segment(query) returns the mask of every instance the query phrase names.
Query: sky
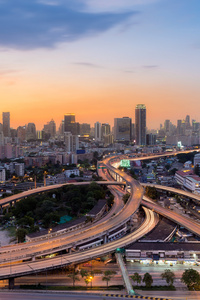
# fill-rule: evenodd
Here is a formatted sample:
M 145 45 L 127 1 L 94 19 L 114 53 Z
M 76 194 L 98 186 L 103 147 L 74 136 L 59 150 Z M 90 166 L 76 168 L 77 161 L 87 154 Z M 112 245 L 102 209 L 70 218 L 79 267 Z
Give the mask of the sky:
M 200 0 L 194 0 L 20 0 L 0 0 L 0 94 L 1 112 L 11 111 L 11 126 L 15 128 L 33 121 L 38 129 L 42 129 L 44 124 L 53 118 L 58 126 L 66 113 L 76 113 L 76 122 L 93 124 L 97 121 L 113 124 L 113 119 L 126 116 L 131 117 L 134 123 L 136 104 L 145 104 L 147 111 L 147 128 L 155 129 L 168 118 L 175 124 L 177 119 L 184 119 L 188 113 L 193 120 L 200 121 Z

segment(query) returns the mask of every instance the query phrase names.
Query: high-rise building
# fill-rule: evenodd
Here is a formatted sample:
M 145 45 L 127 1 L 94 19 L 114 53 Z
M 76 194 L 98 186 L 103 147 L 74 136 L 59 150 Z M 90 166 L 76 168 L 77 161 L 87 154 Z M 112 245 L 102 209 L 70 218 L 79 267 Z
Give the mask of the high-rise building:
M 79 149 L 79 139 L 77 135 L 72 135 L 72 133 L 70 132 L 64 132 L 64 138 L 65 148 L 67 152 L 74 152 Z
M 75 122 L 75 114 L 71 113 L 69 113 L 64 115 L 64 132 L 71 132 L 73 136 L 74 135 L 78 135 L 80 132 L 80 124 Z
M 91 131 L 90 126 L 90 124 L 84 123 L 82 124 L 80 124 L 80 135 L 82 136 L 86 135 L 90 135 L 90 129 Z
M 168 135 L 169 135 L 170 131 L 170 120 L 165 120 L 164 125 L 165 134 Z
M 62 120 L 59 127 L 58 132 L 59 135 L 63 135 L 64 133 L 64 120 Z
M 143 104 L 137 104 L 135 110 L 135 126 L 136 144 L 139 145 L 146 145 L 146 106 Z
M 113 135 L 111 134 L 110 125 L 107 123 L 103 123 L 101 127 L 101 133 L 102 139 L 104 146 L 106 146 L 113 143 Z
M 26 138 L 26 130 L 25 126 L 19 126 L 17 129 L 17 137 L 18 137 L 20 142 L 23 142 Z
M 44 125 L 43 131 L 48 135 L 51 137 L 54 137 L 56 134 L 56 125 L 54 120 L 52 119 L 51 121 Z
M 180 135 L 181 133 L 181 128 L 182 120 L 177 120 L 177 134 Z
M 10 137 L 10 112 L 4 112 L 2 113 L 3 125 L 3 133 L 5 137 Z
M 114 139 L 115 141 L 124 142 L 122 141 L 129 142 L 131 140 L 132 132 L 132 122 L 131 118 L 127 117 L 122 117 L 124 118 L 115 118 L 114 121 Z
M 104 135 L 105 136 L 109 134 L 110 134 L 110 125 L 107 123 L 102 123 L 101 130 L 102 139 Z
M 100 142 L 101 140 L 101 123 L 97 122 L 94 124 L 95 132 L 95 141 Z
M 190 117 L 191 116 L 187 115 L 185 120 L 186 128 L 187 129 L 189 129 L 191 127 L 190 122 Z
M 26 139 L 29 140 L 35 140 L 37 138 L 36 131 L 36 127 L 34 123 L 28 123 L 26 130 Z

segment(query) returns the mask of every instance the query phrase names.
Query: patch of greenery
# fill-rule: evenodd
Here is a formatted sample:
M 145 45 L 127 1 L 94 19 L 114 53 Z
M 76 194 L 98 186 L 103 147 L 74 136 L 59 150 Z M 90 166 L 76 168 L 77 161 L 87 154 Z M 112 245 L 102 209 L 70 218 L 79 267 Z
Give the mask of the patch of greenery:
M 16 203 L 15 207 L 9 208 L 9 212 L 5 214 L 3 221 L 7 222 L 12 218 L 16 220 L 15 223 L 19 229 L 23 229 L 23 231 L 18 229 L 18 239 L 23 242 L 23 237 L 25 234 L 25 232 L 30 233 L 38 231 L 40 226 L 47 228 L 53 227 L 57 225 L 63 215 L 68 215 L 74 218 L 80 217 L 92 209 L 96 205 L 98 200 L 105 198 L 106 193 L 103 187 L 94 182 L 89 185 L 82 186 L 68 185 L 64 186 L 58 189 L 52 190 L 45 193 L 30 196 Z M 110 197 L 108 202 L 112 203 L 112 198 Z
M 39 284 L 37 285 L 20 285 L 20 289 L 25 289 L 42 290 L 78 290 L 84 290 L 82 291 L 89 290 L 120 290 L 124 289 L 124 286 L 122 285 L 112 285 L 108 287 L 102 286 L 87 286 L 89 287 L 83 286 L 47 286 Z
M 160 286 L 155 285 L 150 287 L 142 286 L 133 286 L 133 289 L 142 290 L 148 290 L 163 291 L 175 291 L 176 289 L 175 287 L 171 285 L 169 287 L 168 285 Z

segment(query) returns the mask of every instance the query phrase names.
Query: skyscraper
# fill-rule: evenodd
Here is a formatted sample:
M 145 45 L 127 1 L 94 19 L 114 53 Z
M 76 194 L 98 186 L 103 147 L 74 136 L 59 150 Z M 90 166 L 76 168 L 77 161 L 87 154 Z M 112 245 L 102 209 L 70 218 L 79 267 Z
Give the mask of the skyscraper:
M 97 122 L 94 124 L 95 128 L 95 141 L 100 142 L 101 140 L 101 123 Z
M 10 135 L 10 112 L 4 112 L 2 113 L 3 125 L 3 133 L 5 137 L 9 137 Z
M 27 127 L 26 128 L 26 137 L 27 141 L 30 140 L 35 140 L 37 136 L 36 133 L 36 127 L 34 123 L 28 123 Z
M 131 118 L 127 117 L 122 117 L 124 118 L 115 118 L 114 121 L 114 139 L 115 141 L 128 142 L 131 140 L 132 130 L 132 122 Z
M 79 123 L 76 123 L 75 120 L 75 114 L 71 113 L 69 113 L 64 115 L 64 132 L 70 132 L 74 135 L 78 135 L 80 130 L 79 129 Z
M 143 104 L 137 104 L 135 110 L 135 125 L 136 143 L 138 145 L 146 145 L 146 106 Z

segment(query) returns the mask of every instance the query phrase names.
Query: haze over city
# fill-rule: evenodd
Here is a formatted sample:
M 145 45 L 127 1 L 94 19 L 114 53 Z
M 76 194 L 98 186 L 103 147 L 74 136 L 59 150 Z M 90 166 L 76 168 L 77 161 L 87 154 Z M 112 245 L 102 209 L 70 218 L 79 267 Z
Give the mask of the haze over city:
M 15 128 L 29 122 L 34 122 L 39 129 L 53 117 L 58 127 L 64 113 L 74 112 L 80 123 L 86 122 L 93 124 L 97 121 L 113 124 L 113 118 L 127 116 L 134 119 L 134 111 L 136 103 L 145 103 L 148 112 L 147 123 L 147 128 L 159 128 L 159 124 L 168 119 L 175 123 L 177 119 L 182 119 L 185 115 L 189 114 L 199 122 L 198 112 L 200 108 L 199 65 L 199 50 L 200 46 L 199 33 L 199 17 L 200 5 L 199 1 L 173 0 L 139 0 L 92 1 L 88 0 L 66 1 L 36 1 L 14 0 L 0 2 L 0 23 L 3 30 L 0 34 L 1 66 L 0 70 L 1 90 L 1 111 L 9 111 L 11 115 L 11 126 Z

